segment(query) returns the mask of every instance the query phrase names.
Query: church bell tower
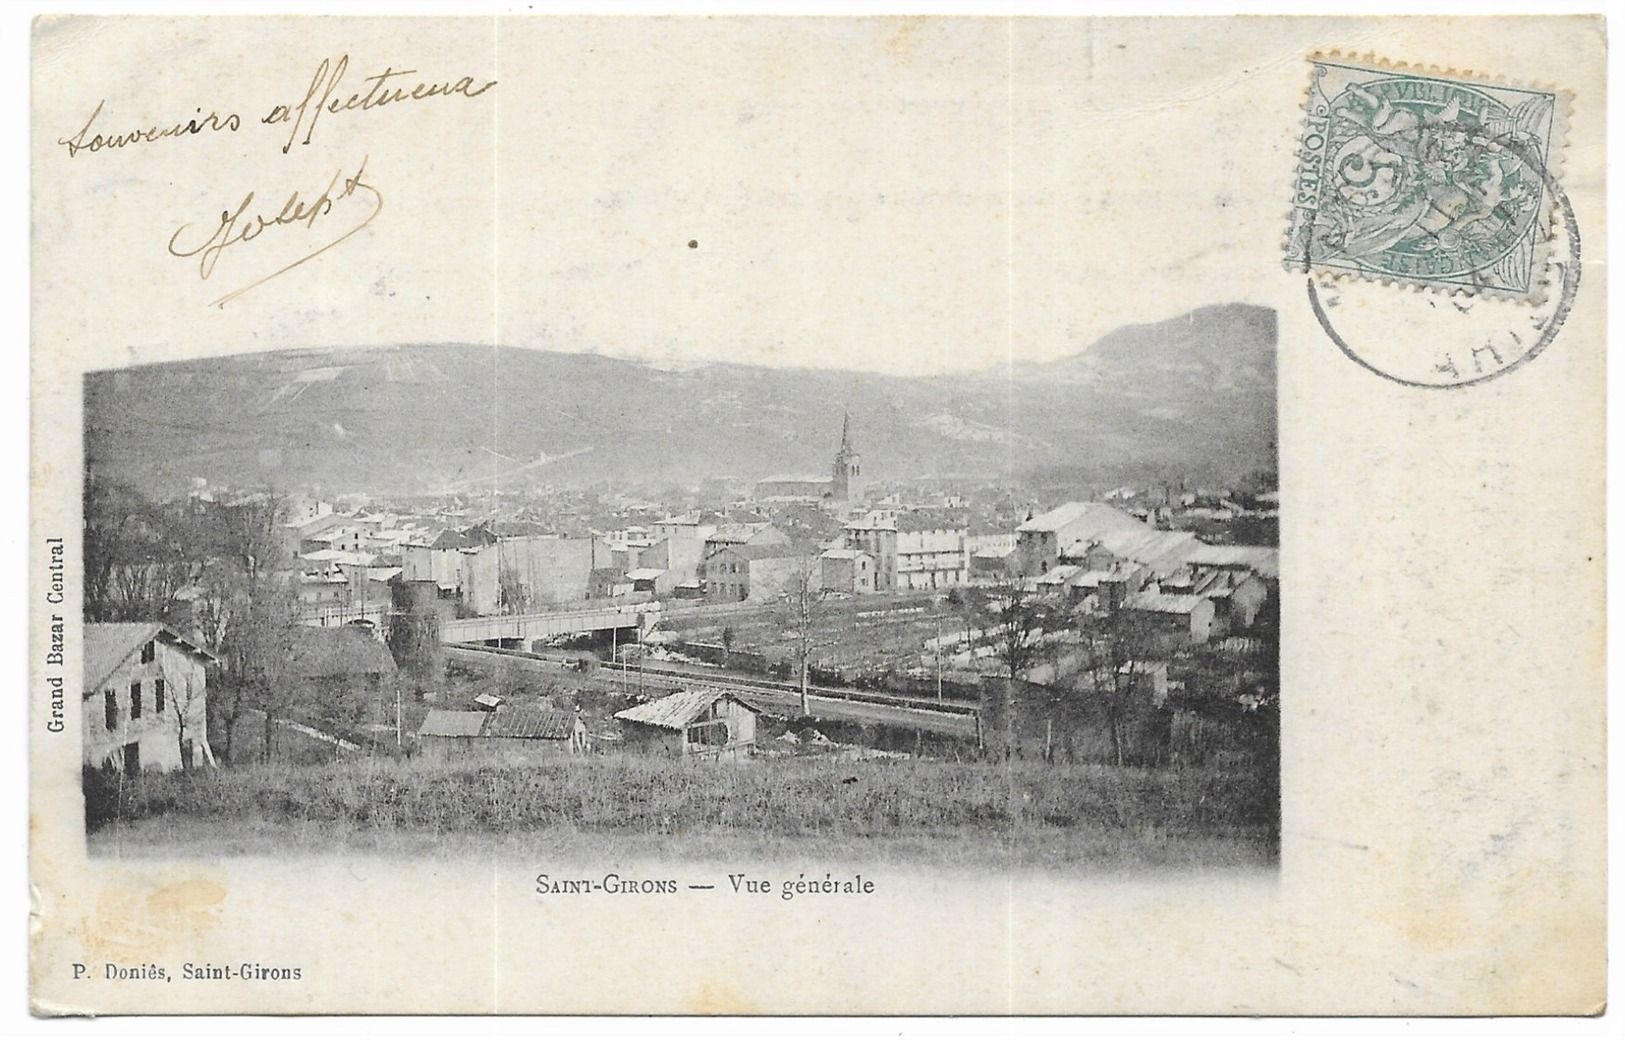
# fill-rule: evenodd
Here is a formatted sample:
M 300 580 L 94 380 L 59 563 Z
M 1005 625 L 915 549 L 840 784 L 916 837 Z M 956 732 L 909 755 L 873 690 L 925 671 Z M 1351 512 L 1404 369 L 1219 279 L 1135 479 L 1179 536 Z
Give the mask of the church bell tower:
M 850 415 L 844 412 L 840 447 L 833 461 L 833 499 L 850 504 L 861 503 L 864 499 L 864 486 L 861 469 L 861 456 L 852 446 L 850 431 Z

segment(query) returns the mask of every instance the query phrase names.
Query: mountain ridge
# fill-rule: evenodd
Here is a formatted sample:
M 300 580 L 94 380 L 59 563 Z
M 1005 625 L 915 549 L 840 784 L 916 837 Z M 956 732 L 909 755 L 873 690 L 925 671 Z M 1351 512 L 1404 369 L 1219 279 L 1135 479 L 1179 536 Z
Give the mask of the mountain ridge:
M 329 349 L 315 347 L 179 361 L 87 375 L 85 385 L 87 462 L 118 479 L 176 492 L 196 476 L 235 485 L 274 483 L 339 493 L 357 490 L 404 492 L 543 482 L 561 486 L 694 484 L 707 477 L 749 481 L 780 472 L 824 472 L 838 440 L 842 413 L 849 414 L 867 472 L 880 482 L 943 476 L 1094 482 L 1175 470 L 1194 479 L 1231 479 L 1274 466 L 1276 318 L 1273 310 L 1227 303 L 1158 323 L 1122 327 L 1072 357 L 1003 371 L 918 377 L 720 362 L 676 369 L 600 355 L 465 344 L 417 344 Z

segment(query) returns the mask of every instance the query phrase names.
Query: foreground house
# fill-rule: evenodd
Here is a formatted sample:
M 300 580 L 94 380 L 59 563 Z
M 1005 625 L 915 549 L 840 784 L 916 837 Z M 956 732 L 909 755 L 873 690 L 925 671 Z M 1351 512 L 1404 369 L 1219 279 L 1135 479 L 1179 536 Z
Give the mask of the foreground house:
M 1014 535 L 1002 536 L 967 536 L 967 582 L 1000 583 L 1018 574 L 1019 564 Z
M 768 521 L 724 523 L 716 527 L 704 542 L 702 563 L 729 547 L 747 546 L 772 546 L 785 547 L 791 544 L 789 536 Z
M 617 713 L 614 718 L 620 720 L 627 747 L 682 758 L 702 758 L 735 761 L 748 757 L 756 741 L 757 717 L 764 712 L 730 693 L 714 690 L 691 690 L 676 693 Z
M 89 623 L 84 626 L 84 674 L 82 724 L 84 764 L 95 767 L 110 766 L 130 775 L 144 771 L 172 771 L 216 763 L 207 738 L 206 668 L 219 662 L 211 653 L 159 623 Z
M 1063 548 L 1060 558 L 1063 563 L 1082 565 L 1087 570 L 1107 571 L 1130 568 L 1140 569 L 1147 579 L 1165 577 L 1183 568 L 1191 555 L 1204 547 L 1193 534 L 1182 531 L 1160 531 L 1142 524 L 1139 529 L 1127 529 L 1103 532 L 1096 537 L 1082 538 Z

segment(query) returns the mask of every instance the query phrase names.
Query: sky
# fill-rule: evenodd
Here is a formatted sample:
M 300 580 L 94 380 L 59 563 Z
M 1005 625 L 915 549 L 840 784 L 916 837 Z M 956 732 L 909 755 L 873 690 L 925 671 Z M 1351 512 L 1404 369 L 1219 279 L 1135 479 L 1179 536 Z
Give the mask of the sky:
M 478 342 L 636 357 L 669 367 L 723 361 L 916 373 L 959 371 L 1073 355 L 1121 324 L 1162 320 L 1204 305 L 1238 300 L 1265 304 L 1294 284 L 1277 264 L 1304 76 L 1302 25 L 1257 23 L 1238 41 L 1232 24 L 981 19 L 463 20 L 453 25 L 335 20 L 291 32 L 291 22 L 205 29 L 197 22 L 155 22 L 120 34 L 76 23 L 44 26 L 36 65 L 35 180 L 49 185 L 37 213 L 40 304 L 61 336 L 129 364 L 205 353 L 400 342 Z M 381 208 L 367 225 L 329 251 L 217 307 L 212 302 L 299 257 L 365 208 L 337 215 L 327 229 L 278 229 L 220 252 L 207 280 L 196 261 L 165 250 L 194 244 L 250 191 L 270 218 L 292 190 L 309 197 L 362 165 Z M 489 91 L 322 116 L 309 134 L 260 121 L 300 102 L 320 66 L 349 55 L 339 98 L 392 69 L 391 83 L 497 81 Z M 93 134 L 236 113 L 239 128 L 71 154 L 67 145 L 98 107 Z M 112 200 L 92 216 L 82 199 Z M 1243 112 L 1257 127 L 1236 133 Z

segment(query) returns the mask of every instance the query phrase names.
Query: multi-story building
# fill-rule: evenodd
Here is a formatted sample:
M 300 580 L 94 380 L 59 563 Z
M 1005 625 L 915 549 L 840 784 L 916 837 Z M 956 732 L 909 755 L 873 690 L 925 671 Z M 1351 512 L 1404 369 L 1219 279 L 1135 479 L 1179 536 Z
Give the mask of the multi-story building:
M 405 545 L 401 546 L 402 579 L 409 582 L 434 581 L 441 594 L 456 601 L 465 610 L 474 614 L 520 613 L 587 599 L 594 593 L 594 573 L 614 569 L 614 551 L 602 538 L 531 534 L 502 537 L 481 526 L 461 532 L 445 532 L 429 545 Z
M 701 577 L 704 583 L 706 599 L 715 602 L 765 602 L 776 598 L 790 586 L 799 568 L 810 566 L 807 556 L 788 546 L 776 545 L 730 545 L 706 559 L 702 565 Z
M 876 570 L 874 558 L 863 550 L 847 548 L 832 548 L 824 551 L 820 557 L 820 586 L 825 590 L 833 592 L 861 594 L 873 592 Z
M 848 522 L 844 528 L 844 547 L 872 554 L 876 567 L 875 592 L 904 591 L 945 588 L 963 584 L 968 580 L 969 562 L 966 547 L 966 532 L 963 527 L 947 526 L 938 518 L 926 513 L 898 513 L 878 509 Z
M 82 749 L 84 764 L 95 767 L 109 766 L 129 775 L 143 771 L 172 771 L 215 762 L 207 736 L 206 667 L 218 661 L 204 649 L 159 623 L 89 623 L 84 626 Z
M 1155 532 L 1153 528 L 1108 505 L 1090 502 L 1070 502 L 1044 513 L 1028 519 L 1016 529 L 1018 570 L 1022 576 L 1035 577 L 1045 574 L 1062 561 L 1063 553 L 1078 543 L 1098 540 L 1103 534 L 1119 532 Z

